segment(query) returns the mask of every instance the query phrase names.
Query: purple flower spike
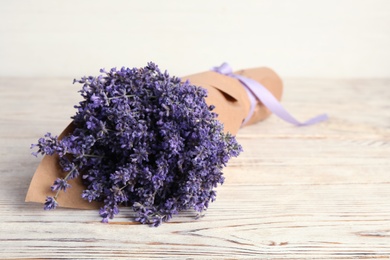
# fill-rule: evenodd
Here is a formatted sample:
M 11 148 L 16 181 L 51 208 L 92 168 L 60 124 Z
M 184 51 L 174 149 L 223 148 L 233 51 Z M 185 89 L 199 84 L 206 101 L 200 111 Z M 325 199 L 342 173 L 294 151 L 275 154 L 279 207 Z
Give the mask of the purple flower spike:
M 57 191 L 61 190 L 66 191 L 67 188 L 71 187 L 71 185 L 67 183 L 67 181 L 66 180 L 61 178 L 57 178 L 54 182 L 55 183 L 51 186 L 51 190 L 53 191 Z
M 50 210 L 55 209 L 58 205 L 58 204 L 55 198 L 53 197 L 48 196 L 46 199 L 45 203 L 44 204 L 44 210 Z

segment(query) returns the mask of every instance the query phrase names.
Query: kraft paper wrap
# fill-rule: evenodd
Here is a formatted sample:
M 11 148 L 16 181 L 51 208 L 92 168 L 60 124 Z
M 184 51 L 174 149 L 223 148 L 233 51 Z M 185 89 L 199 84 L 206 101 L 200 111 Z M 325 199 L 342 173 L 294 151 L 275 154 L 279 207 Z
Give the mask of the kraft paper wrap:
M 191 84 L 206 88 L 208 92 L 208 96 L 206 99 L 207 104 L 216 106 L 214 112 L 218 114 L 218 120 L 223 123 L 225 132 L 229 132 L 235 136 L 250 111 L 250 103 L 247 92 L 244 87 L 237 79 L 211 71 L 209 71 L 182 77 L 182 81 L 189 80 Z M 60 168 L 57 155 L 49 156 L 44 156 L 33 177 L 25 199 L 26 202 L 33 202 L 44 203 L 47 196 L 54 196 L 56 192 L 52 192 L 50 187 L 57 178 L 64 178 L 67 173 Z M 80 197 L 84 188 L 81 177 L 68 181 L 71 186 L 65 193 L 61 192 L 57 200 L 60 207 L 84 209 L 94 209 L 99 208 L 102 204 L 95 202 L 90 203 Z M 256 80 L 264 86 L 280 101 L 283 89 L 282 82 L 278 75 L 270 69 L 262 67 L 237 71 L 233 73 Z M 268 117 L 271 113 L 264 105 L 258 102 L 253 115 L 246 125 L 249 125 L 261 121 Z M 61 134 L 59 138 L 63 137 L 72 131 L 72 122 Z

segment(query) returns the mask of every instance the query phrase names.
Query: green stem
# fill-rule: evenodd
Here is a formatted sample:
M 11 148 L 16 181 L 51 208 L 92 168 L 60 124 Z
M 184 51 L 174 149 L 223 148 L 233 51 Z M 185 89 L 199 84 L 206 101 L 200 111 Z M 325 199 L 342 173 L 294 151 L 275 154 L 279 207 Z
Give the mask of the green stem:
M 133 97 L 136 95 L 124 95 L 120 96 L 117 96 L 108 98 L 109 101 L 113 99 L 124 97 Z
M 120 192 L 121 191 L 129 185 L 128 184 L 124 185 L 124 186 L 120 188 Z
M 83 154 L 84 157 L 97 158 L 104 158 L 104 156 L 93 155 L 87 154 Z

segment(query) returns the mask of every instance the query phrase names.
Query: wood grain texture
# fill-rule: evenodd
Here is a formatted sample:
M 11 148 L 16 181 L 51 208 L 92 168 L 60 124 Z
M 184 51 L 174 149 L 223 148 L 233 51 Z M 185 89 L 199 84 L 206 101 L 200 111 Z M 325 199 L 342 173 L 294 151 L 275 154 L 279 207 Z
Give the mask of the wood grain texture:
M 237 136 L 245 151 L 241 156 L 233 160 L 225 171 L 226 183 L 218 189 L 217 201 L 212 204 L 204 217 L 194 221 L 192 212 L 185 212 L 158 228 L 152 228 L 129 221 L 133 213 L 125 209 L 111 224 L 101 224 L 97 211 L 63 209 L 47 212 L 42 210 L 42 205 L 24 202 L 24 197 L 33 173 L 40 160 L 30 155 L 29 146 L 47 131 L 58 133 L 68 124 L 70 115 L 74 113 L 73 105 L 78 101 L 78 86 L 72 85 L 69 79 L 11 78 L 0 78 L 0 85 L 0 156 L 0 259 L 106 259 L 110 258 L 159 259 L 256 259 L 264 258 L 319 259 L 390 258 L 390 80 L 346 80 L 290 79 L 285 81 L 285 94 L 282 102 L 290 111 L 302 120 L 326 111 L 331 120 L 318 125 L 300 128 L 288 125 L 274 116 L 259 124 L 241 130 Z

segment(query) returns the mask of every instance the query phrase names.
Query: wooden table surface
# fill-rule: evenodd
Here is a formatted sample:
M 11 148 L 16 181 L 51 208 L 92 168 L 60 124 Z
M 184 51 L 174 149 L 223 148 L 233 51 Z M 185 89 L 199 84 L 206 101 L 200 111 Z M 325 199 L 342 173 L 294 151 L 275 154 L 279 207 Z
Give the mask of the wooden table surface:
M 124 210 L 111 224 L 102 224 L 97 211 L 89 210 L 58 209 L 50 212 L 42 211 L 42 205 L 23 202 L 31 178 L 40 160 L 30 155 L 30 144 L 36 142 L 47 130 L 57 135 L 69 122 L 69 118 L 74 112 L 73 106 L 79 99 L 76 85 L 72 85 L 72 79 L 28 78 L 0 78 L 0 143 L 0 259 L 51 259 L 62 258 L 75 259 L 142 258 L 195 259 L 296 258 L 327 259 L 390 258 L 390 79 L 359 80 L 313 79 L 286 79 L 283 105 L 301 120 L 325 112 L 331 117 L 327 122 L 307 127 L 294 127 L 273 116 L 261 123 L 241 130 L 237 136 L 245 151 L 240 157 L 233 160 L 225 170 L 226 183 L 218 189 L 217 200 L 210 206 L 205 217 L 194 221 L 191 212 L 186 212 L 157 228 L 136 224 L 130 221 L 131 211 Z

